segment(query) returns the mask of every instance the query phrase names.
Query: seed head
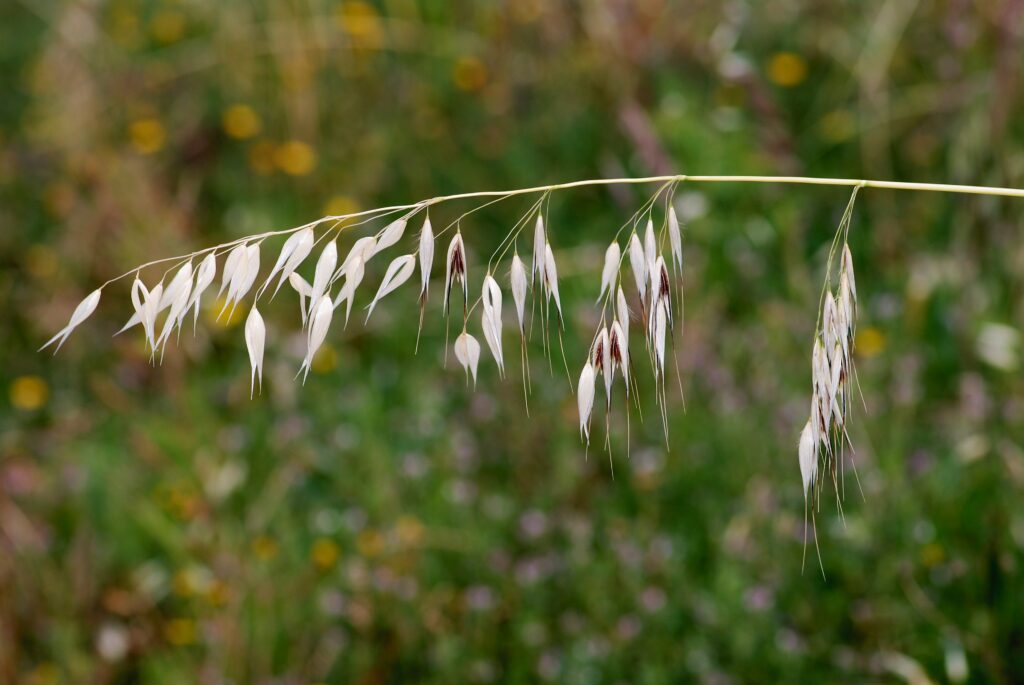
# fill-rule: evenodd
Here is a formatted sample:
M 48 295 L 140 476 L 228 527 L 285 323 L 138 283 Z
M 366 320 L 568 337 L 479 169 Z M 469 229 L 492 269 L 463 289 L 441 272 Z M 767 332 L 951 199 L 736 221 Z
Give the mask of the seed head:
M 457 232 L 450 243 L 447 254 L 446 263 L 446 282 L 444 304 L 444 315 L 448 314 L 450 295 L 452 287 L 456 281 L 462 285 L 464 296 L 464 308 L 468 307 L 467 263 L 464 243 L 461 232 Z
M 254 305 L 247 318 L 245 326 L 245 339 L 251 366 L 251 398 L 254 394 L 256 381 L 259 380 L 262 389 L 262 373 L 266 331 L 264 320 Z
M 464 331 L 456 340 L 454 344 L 454 352 L 457 359 L 463 367 L 467 374 L 467 381 L 470 372 L 472 373 L 473 383 L 475 388 L 477 376 L 477 371 L 480 354 L 480 346 L 475 337 Z
M 421 284 L 420 299 L 421 303 L 425 303 L 428 295 L 430 274 L 434 252 L 434 237 L 429 217 L 427 215 L 420 233 L 418 255 L 421 278 Z
M 545 246 L 544 277 L 543 281 L 549 301 L 553 297 L 555 302 L 560 321 L 562 318 L 562 311 L 559 292 L 557 269 L 552 249 L 549 244 Z
M 617 242 L 613 241 L 606 250 L 602 273 L 601 288 L 598 300 L 604 297 L 606 291 L 610 291 L 614 283 L 615 277 L 618 271 L 621 254 L 621 250 Z
M 395 258 L 389 266 L 375 296 L 368 308 L 366 320 L 368 321 L 376 305 L 381 299 L 395 290 L 410 278 L 415 268 L 415 257 L 410 254 Z
M 595 391 L 595 373 L 589 357 L 580 375 L 577 388 L 577 398 L 581 439 L 585 437 L 588 446 L 590 439 L 590 419 L 593 407 Z
M 637 290 L 642 301 L 646 299 L 647 292 L 648 266 L 645 256 L 643 247 L 637 234 L 634 232 L 631 237 L 628 251 L 631 268 L 633 272 Z
M 101 290 L 97 289 L 92 292 L 81 301 L 76 307 L 71 316 L 67 325 L 59 331 L 39 349 L 41 351 L 55 342 L 58 342 L 53 354 L 59 350 L 75 328 L 83 322 L 95 311 L 101 298 Z
M 668 219 L 668 228 L 672 257 L 677 273 L 682 273 L 683 262 L 682 259 L 682 246 L 680 226 L 674 207 L 670 207 Z
M 525 322 L 524 318 L 526 293 L 527 287 L 527 280 L 524 265 L 517 253 L 513 255 L 510 271 L 510 284 L 515 305 L 520 330 L 521 334 L 525 334 Z
M 799 464 L 802 480 L 805 499 L 807 498 L 811 487 L 816 478 L 817 467 L 818 445 L 812 426 L 813 416 L 805 425 L 800 436 L 798 452 Z
M 407 219 L 403 217 L 394 221 L 387 225 L 378 238 L 370 256 L 374 255 L 396 244 L 404 234 L 407 223 Z

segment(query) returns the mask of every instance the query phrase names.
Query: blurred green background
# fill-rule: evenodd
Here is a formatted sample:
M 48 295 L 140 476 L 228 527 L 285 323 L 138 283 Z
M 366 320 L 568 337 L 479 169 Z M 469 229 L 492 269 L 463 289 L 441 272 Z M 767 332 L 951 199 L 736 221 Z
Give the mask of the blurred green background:
M 369 324 L 335 325 L 304 389 L 292 380 L 304 348 L 291 293 L 262 310 L 269 329 L 265 393 L 251 402 L 242 326 L 206 320 L 153 368 L 138 335 L 110 337 L 131 312 L 127 281 L 107 290 L 99 309 L 56 357 L 35 352 L 89 290 L 139 263 L 332 214 L 457 192 L 510 188 L 593 177 L 663 173 L 812 175 L 1024 186 L 1024 4 L 1017 0 L 679 2 L 660 0 L 357 1 L 17 0 L 0 7 L 0 683 L 264 683 L 271 684 L 434 682 L 700 683 L 801 682 L 1013 683 L 1024 681 L 1024 402 L 1019 324 L 1024 318 L 1023 200 L 868 190 L 858 200 L 850 233 L 861 300 L 857 361 L 865 403 L 851 419 L 863 497 L 847 484 L 844 521 L 828 496 L 817 519 L 825 579 L 810 556 L 802 573 L 803 507 L 795 444 L 808 407 L 809 353 L 827 248 L 849 194 L 845 188 L 682 184 L 677 195 L 688 265 L 685 333 L 675 346 L 687 400 L 686 412 L 670 382 L 670 450 L 664 449 L 648 369 L 640 368 L 644 424 L 634 412 L 628 461 L 621 410 L 614 424 L 615 480 L 600 448 L 586 456 L 577 438 L 575 401 L 559 365 L 549 377 L 535 339 L 529 418 L 522 403 L 516 340 L 505 335 L 510 377 L 502 382 L 485 350 L 476 393 L 445 354 L 437 282 L 418 356 L 413 355 L 417 309 L 414 284 L 389 297 Z M 576 372 L 594 326 L 601 259 L 609 239 L 655 188 L 632 187 L 559 192 L 550 204 L 550 234 L 560 261 L 569 365 Z M 519 198 L 463 221 L 475 294 L 486 258 L 530 203 Z M 431 211 L 437 227 L 473 206 L 455 203 Z M 364 291 L 375 288 L 385 262 L 370 268 Z

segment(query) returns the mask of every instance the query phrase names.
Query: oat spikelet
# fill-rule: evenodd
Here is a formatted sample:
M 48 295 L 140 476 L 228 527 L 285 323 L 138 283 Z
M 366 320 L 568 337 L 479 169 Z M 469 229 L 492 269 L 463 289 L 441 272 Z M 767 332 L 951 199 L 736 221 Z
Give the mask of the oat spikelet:
M 604 297 L 606 292 L 610 292 L 618 272 L 621 256 L 621 250 L 617 242 L 613 241 L 606 250 L 602 272 L 601 283 L 601 288 L 598 300 L 599 301 Z
M 630 320 L 630 313 L 627 301 L 622 288 L 621 284 L 617 290 L 616 301 L 616 320 L 620 323 L 623 333 L 623 338 L 628 339 Z
M 531 269 L 531 283 L 535 284 L 539 275 L 543 279 L 545 264 L 545 250 L 547 243 L 546 232 L 542 215 L 538 214 L 535 224 L 533 254 L 533 263 Z
M 559 292 L 558 277 L 557 268 L 553 252 L 549 244 L 545 246 L 545 255 L 543 281 L 548 299 L 554 299 L 560 323 L 562 322 L 562 310 Z
M 628 339 L 619 321 L 617 320 L 612 323 L 609 335 L 609 351 L 612 367 L 612 375 L 616 369 L 621 370 L 626 388 L 627 396 L 629 393 L 629 344 Z
M 681 274 L 683 269 L 682 242 L 680 226 L 674 206 L 670 207 L 668 218 L 668 230 L 670 242 L 672 260 L 677 274 Z
M 636 287 L 642 303 L 646 300 L 647 293 L 648 265 L 645 256 L 643 247 L 635 231 L 630 238 L 628 253 L 631 268 L 633 273 Z
M 333 316 L 334 305 L 329 295 L 324 295 L 320 299 L 315 310 L 311 313 L 306 355 L 300 368 L 299 373 L 303 375 L 303 383 L 305 383 L 313 358 L 324 342 Z
M 427 214 L 420 232 L 418 244 L 418 260 L 421 278 L 421 286 L 419 298 L 420 312 L 414 353 L 418 353 L 418 348 L 425 308 L 428 296 L 430 278 L 434 253 L 434 237 L 429 217 Z
M 234 277 L 235 272 L 238 268 L 240 263 L 245 257 L 247 248 L 245 243 L 241 243 L 233 248 L 229 253 L 225 261 L 220 288 L 218 290 L 217 297 L 219 298 L 232 281 Z
M 239 261 L 228 286 L 225 304 L 218 316 L 218 320 L 230 306 L 232 314 L 239 303 L 249 291 L 258 275 L 260 266 L 260 248 L 258 244 L 248 245 Z
M 426 302 L 428 295 L 430 277 L 434 252 L 434 237 L 429 217 L 427 215 L 420 233 L 418 255 L 418 259 L 421 278 L 421 284 L 420 297 L 421 305 Z
M 312 287 L 299 273 L 292 273 L 289 277 L 289 283 L 298 294 L 300 298 L 300 310 L 303 328 L 305 328 L 307 321 L 307 306 L 306 308 L 307 298 L 312 298 Z
M 292 234 L 285 242 L 272 269 L 257 294 L 257 299 L 270 286 L 276 276 L 278 280 L 274 295 L 284 282 L 306 258 L 313 248 L 315 235 L 312 228 L 307 228 Z
M 606 394 L 606 402 L 608 410 L 610 410 L 611 400 L 611 392 L 613 377 L 613 372 L 609 336 L 607 328 L 603 328 L 599 331 L 592 348 L 592 363 L 595 368 L 595 372 L 599 372 L 603 375 Z
M 446 279 L 443 314 L 448 317 L 450 296 L 452 288 L 455 283 L 461 283 L 464 296 L 464 314 L 468 309 L 467 263 L 464 243 L 461 234 L 458 230 L 449 245 L 446 260 Z
M 808 497 L 811 487 L 816 479 L 817 469 L 817 456 L 818 444 L 812 428 L 813 416 L 805 425 L 800 436 L 798 454 L 805 501 Z
M 524 266 L 522 261 L 516 252 L 512 259 L 510 271 L 510 285 L 516 310 L 517 318 L 521 335 L 525 335 L 525 307 L 527 284 L 527 280 Z
M 415 268 L 415 257 L 410 254 L 395 258 L 389 266 L 375 296 L 368 308 L 366 319 L 368 321 L 376 305 L 381 299 L 395 290 L 409 279 Z
M 579 377 L 577 388 L 577 399 L 581 440 L 585 439 L 588 446 L 590 441 L 590 419 L 593 408 L 595 391 L 595 373 L 589 357 Z
M 403 217 L 394 221 L 387 225 L 378 238 L 370 256 L 374 255 L 396 244 L 403 237 L 407 223 L 407 219 Z
M 59 331 L 49 340 L 38 349 L 40 351 L 56 342 L 57 344 L 54 350 L 54 355 L 61 348 L 75 328 L 83 322 L 94 312 L 98 305 L 101 298 L 101 290 L 97 289 L 92 292 L 81 301 L 76 307 L 71 316 L 67 325 Z
M 336 267 L 338 255 L 336 241 L 332 240 L 324 247 L 316 263 L 310 298 L 310 313 L 318 309 L 320 299 L 326 292 Z
M 255 392 L 255 386 L 258 380 L 262 391 L 262 374 L 266 331 L 264 320 L 254 305 L 247 318 L 245 326 L 245 339 L 251 366 L 251 399 Z
M 504 376 L 504 364 L 502 344 L 502 294 L 500 288 L 489 271 L 484 280 L 482 298 L 482 325 L 486 342 L 498 366 L 500 375 Z
M 652 218 L 648 218 L 644 239 L 644 257 L 649 269 L 653 267 L 657 254 L 657 245 L 653 222 Z
M 347 325 L 356 290 L 361 283 L 363 279 L 365 271 L 363 257 L 357 254 L 349 263 L 346 268 L 345 282 L 341 289 L 338 300 L 334 306 L 337 307 L 343 302 L 346 304 L 345 325 Z
M 470 374 L 472 374 L 473 383 L 475 388 L 477 377 L 477 371 L 480 354 L 480 346 L 476 338 L 464 330 L 462 334 L 459 335 L 454 344 L 454 353 L 457 359 L 467 373 L 467 382 Z
M 212 252 L 203 259 L 197 271 L 196 280 L 194 284 L 187 309 L 193 310 L 193 325 L 194 331 L 198 324 L 198 318 L 201 302 L 201 297 L 214 280 L 216 273 L 216 255 Z

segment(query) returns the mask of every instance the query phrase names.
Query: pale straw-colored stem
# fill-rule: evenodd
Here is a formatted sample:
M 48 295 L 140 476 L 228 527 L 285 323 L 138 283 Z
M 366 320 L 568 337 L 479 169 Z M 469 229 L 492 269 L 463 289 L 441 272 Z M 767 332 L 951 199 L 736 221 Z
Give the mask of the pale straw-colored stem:
M 405 211 L 412 213 L 419 209 L 454 200 L 490 197 L 507 197 L 589 186 L 640 184 L 674 182 L 699 183 L 757 183 L 819 185 L 966 194 L 1024 198 L 1024 189 L 985 186 L 850 179 L 789 176 L 716 175 L 664 175 L 632 178 L 591 179 L 503 191 L 480 191 L 440 196 L 410 204 L 377 208 L 340 216 L 326 216 L 301 226 L 249 236 L 184 255 L 150 261 L 107 281 L 102 287 L 136 273 L 148 267 L 163 263 L 187 260 L 212 251 L 216 252 L 241 243 L 289 234 L 310 227 L 315 227 L 323 223 L 346 221 L 358 217 L 367 217 Z

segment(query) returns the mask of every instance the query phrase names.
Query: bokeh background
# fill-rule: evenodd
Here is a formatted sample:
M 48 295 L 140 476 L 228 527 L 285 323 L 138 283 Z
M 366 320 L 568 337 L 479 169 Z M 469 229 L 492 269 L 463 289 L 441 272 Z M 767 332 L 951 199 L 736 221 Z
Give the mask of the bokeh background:
M 575 403 L 558 359 L 550 377 L 535 339 L 530 416 L 523 407 L 515 341 L 508 335 L 509 380 L 502 382 L 485 352 L 476 392 L 444 356 L 445 333 L 436 295 L 415 357 L 415 286 L 391 295 L 368 325 L 335 326 L 304 389 L 292 380 L 303 350 L 291 293 L 263 310 L 269 329 L 265 393 L 251 402 L 241 322 L 207 317 L 153 368 L 138 335 L 110 337 L 131 312 L 127 281 L 107 291 L 99 310 L 57 357 L 35 352 L 89 290 L 139 263 L 334 214 L 444 194 L 609 176 L 663 173 L 815 175 L 1024 186 L 1024 4 L 1018 0 L 671 2 L 656 0 L 361 1 L 13 0 L 0 5 L 0 683 L 264 683 L 269 684 L 432 682 L 806 682 L 1009 683 L 1024 680 L 1024 393 L 1019 326 L 1024 319 L 1024 200 L 868 190 L 858 200 L 850 234 L 862 302 L 856 361 L 864 397 L 851 422 L 863 498 L 848 482 L 843 519 L 827 497 L 817 520 L 824 576 L 812 553 L 802 571 L 804 526 L 795 439 L 807 413 L 810 345 L 828 245 L 849 195 L 845 188 L 683 184 L 675 199 L 686 224 L 687 304 L 685 331 L 676 346 L 687 410 L 670 384 L 670 450 L 663 445 L 648 370 L 641 371 L 643 424 L 634 412 L 628 460 L 621 417 L 615 421 L 615 480 L 600 448 L 586 456 L 577 438 Z M 550 203 L 550 220 L 568 313 L 565 346 L 574 370 L 590 337 L 603 248 L 653 187 L 560 192 Z M 529 203 L 510 199 L 463 223 L 476 288 L 482 263 Z M 432 212 L 441 225 L 472 206 L 459 204 Z

